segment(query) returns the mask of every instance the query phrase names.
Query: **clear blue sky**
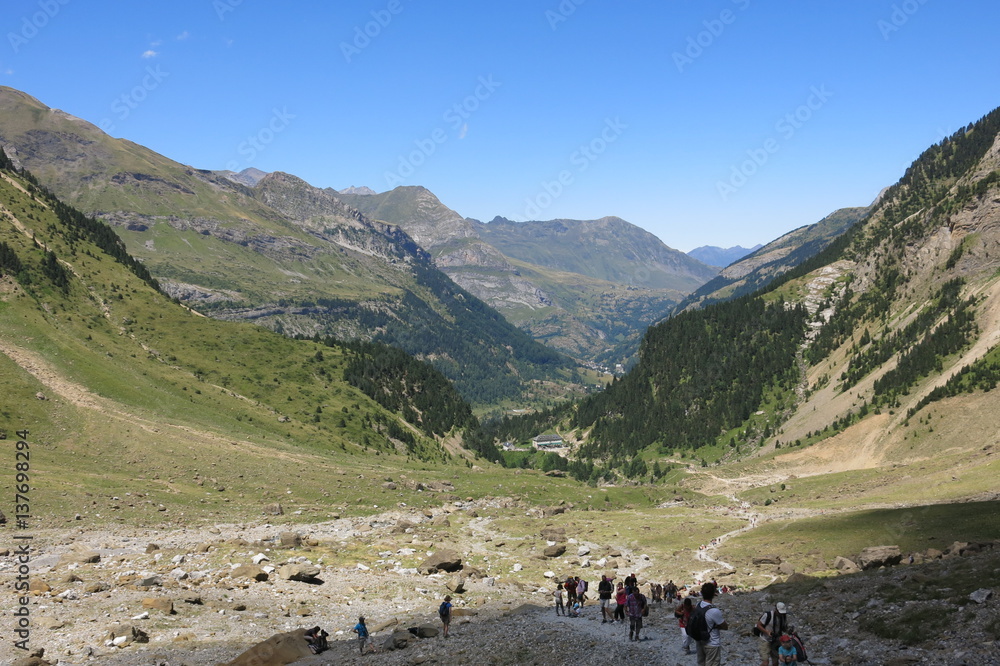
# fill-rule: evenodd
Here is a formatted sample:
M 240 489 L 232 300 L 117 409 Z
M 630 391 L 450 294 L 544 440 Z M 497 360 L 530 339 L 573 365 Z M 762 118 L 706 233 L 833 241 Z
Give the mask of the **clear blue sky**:
M 668 0 L 636 2 L 604 0 L 509 0 L 505 2 L 374 0 L 281 3 L 256 0 L 145 0 L 129 3 L 74 0 L 6 0 L 1 10 L 0 83 L 26 91 L 41 100 L 186 164 L 211 169 L 252 167 L 291 172 L 320 187 L 425 185 L 456 212 L 486 221 L 499 214 L 515 220 L 619 216 L 652 232 L 670 246 L 686 251 L 700 245 L 748 245 L 769 240 L 845 206 L 866 205 L 926 147 L 1000 105 L 1000 50 L 997 46 L 1000 4 L 993 0 Z

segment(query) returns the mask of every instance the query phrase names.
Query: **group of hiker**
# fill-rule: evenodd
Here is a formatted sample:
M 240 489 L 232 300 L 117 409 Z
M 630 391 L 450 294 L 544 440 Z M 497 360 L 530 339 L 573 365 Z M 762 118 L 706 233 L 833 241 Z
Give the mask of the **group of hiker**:
M 721 662 L 721 632 L 730 629 L 722 611 L 713 604 L 719 588 L 713 581 L 701 586 L 701 600 L 695 604 L 689 595 L 674 611 L 682 634 L 682 650 L 687 654 L 691 654 L 691 643 L 695 645 L 698 666 L 718 666 Z M 758 652 L 761 666 L 779 666 L 783 664 L 793 664 L 808 661 L 803 644 L 788 621 L 787 606 L 782 602 L 777 602 L 772 610 L 768 610 L 761 615 L 752 629 L 752 634 L 758 638 Z
M 721 632 L 730 628 L 722 610 L 713 604 L 720 590 L 714 580 L 688 590 L 683 599 L 679 588 L 671 580 L 667 585 L 650 584 L 650 594 L 657 603 L 679 601 L 673 612 L 681 632 L 681 649 L 686 654 L 696 653 L 698 666 L 720 666 L 722 649 Z M 757 638 L 760 666 L 779 666 L 807 661 L 804 646 L 789 622 L 787 605 L 783 602 L 778 602 L 757 619 L 751 633 Z M 596 590 L 603 623 L 628 622 L 630 641 L 640 641 L 644 618 L 648 616 L 651 602 L 641 591 L 634 573 L 615 585 L 612 577 L 603 574 Z M 587 599 L 589 584 L 576 576 L 572 576 L 558 583 L 553 592 L 556 614 L 577 618 Z M 352 631 L 357 634 L 361 654 L 367 649 L 375 651 L 365 620 L 362 616 Z M 438 609 L 445 639 L 449 634 L 452 605 L 450 596 L 445 596 Z M 315 652 L 326 647 L 326 634 L 317 627 L 305 636 Z

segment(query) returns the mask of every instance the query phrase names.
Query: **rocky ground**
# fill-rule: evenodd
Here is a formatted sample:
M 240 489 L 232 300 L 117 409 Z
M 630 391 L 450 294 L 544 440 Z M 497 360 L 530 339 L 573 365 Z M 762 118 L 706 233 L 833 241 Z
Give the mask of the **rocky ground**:
M 289 529 L 264 523 L 168 531 L 122 529 L 34 532 L 31 546 L 30 649 L 44 648 L 41 664 L 106 664 L 114 666 L 207 666 L 226 663 L 273 634 L 319 625 L 331 634 L 331 650 L 295 661 L 301 664 L 568 664 L 595 663 L 694 664 L 695 658 L 681 653 L 679 632 L 668 605 L 654 606 L 640 642 L 629 642 L 625 624 L 601 624 L 598 606 L 587 604 L 580 619 L 556 616 L 551 607 L 552 579 L 542 575 L 535 581 L 468 571 L 429 574 L 400 564 L 450 546 L 462 553 L 464 544 L 432 544 L 413 539 L 394 551 L 380 552 L 379 567 L 332 565 L 336 548 L 347 548 L 355 538 L 376 547 L 379 535 L 396 534 L 405 541 L 396 515 L 296 527 L 297 538 Z M 927 664 L 986 666 L 1000 664 L 1000 598 L 1000 550 L 985 545 L 947 553 L 926 563 L 823 579 L 805 577 L 759 591 L 722 595 L 718 601 L 732 627 L 724 636 L 724 664 L 756 664 L 756 642 L 748 632 L 759 614 L 780 600 L 789 604 L 791 620 L 809 646 L 813 663 L 876 666 Z M 2 664 L 16 664 L 28 654 L 14 648 L 19 594 L 15 594 L 18 554 L 11 548 L 0 561 L 0 579 L 5 592 L 0 648 Z M 455 596 L 456 612 L 450 637 L 410 638 L 405 648 L 387 649 L 393 633 L 420 626 L 438 627 L 435 609 L 446 592 Z M 351 630 L 361 613 L 366 616 L 379 652 L 360 656 Z M 909 626 L 920 634 L 885 640 L 896 626 Z M 642 573 L 642 567 L 624 554 L 620 563 Z M 591 568 L 575 572 L 595 579 L 603 570 Z M 963 592 L 972 576 L 976 593 Z

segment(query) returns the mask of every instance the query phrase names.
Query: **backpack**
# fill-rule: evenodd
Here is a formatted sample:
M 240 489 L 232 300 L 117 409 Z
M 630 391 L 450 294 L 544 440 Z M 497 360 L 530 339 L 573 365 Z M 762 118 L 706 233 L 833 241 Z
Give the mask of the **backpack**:
M 641 613 L 642 617 L 648 617 L 649 613 L 649 608 L 648 601 L 646 597 L 640 593 L 637 592 L 641 606 Z
M 809 661 L 807 653 L 803 643 L 799 636 L 795 633 L 791 633 L 789 634 L 792 639 L 792 644 L 796 652 L 796 661 L 799 663 L 805 663 Z
M 772 622 L 772 611 L 766 611 L 766 615 L 767 617 L 766 621 L 762 622 L 763 625 L 766 626 Z M 755 623 L 752 629 L 752 634 L 757 637 L 761 636 L 761 632 L 756 623 Z
M 447 618 L 450 614 L 450 606 L 449 602 L 442 602 L 439 608 L 439 616 L 443 619 Z
M 692 612 L 685 628 L 686 634 L 694 640 L 700 642 L 707 642 L 710 638 L 710 634 L 706 618 L 706 614 L 709 609 L 714 608 L 714 605 L 702 606 L 700 603 Z

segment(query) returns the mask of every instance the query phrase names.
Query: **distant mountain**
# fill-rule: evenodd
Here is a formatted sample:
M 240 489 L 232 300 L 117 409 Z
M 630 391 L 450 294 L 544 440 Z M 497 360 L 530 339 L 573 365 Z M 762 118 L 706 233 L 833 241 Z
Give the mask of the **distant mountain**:
M 858 484 L 868 496 L 891 502 L 899 493 L 881 494 L 888 479 L 906 479 L 909 500 L 951 501 L 963 496 L 959 479 L 989 480 L 989 497 L 994 495 L 1000 375 L 1000 134 L 1000 108 L 927 149 L 870 208 L 841 209 L 817 223 L 792 232 L 727 268 L 717 284 L 687 309 L 648 329 L 635 368 L 603 391 L 551 416 L 537 417 L 532 424 L 537 432 L 552 430 L 580 443 L 574 463 L 580 477 L 600 478 L 606 465 L 633 477 L 648 478 L 647 461 L 654 460 L 653 479 L 678 461 L 691 471 L 723 461 L 760 457 L 751 468 L 766 487 L 778 473 L 796 479 L 796 492 L 803 492 L 804 477 L 791 477 L 798 465 L 811 465 L 811 474 L 828 473 L 841 484 Z M 752 501 L 768 504 L 786 499 L 762 490 Z M 704 475 L 715 493 L 726 487 L 715 474 Z
M 401 187 L 374 196 L 337 195 L 370 217 L 399 225 L 434 257 L 435 264 L 455 281 L 499 310 L 511 321 L 550 346 L 587 362 L 612 365 L 623 360 L 617 346 L 637 339 L 651 322 L 659 319 L 688 292 L 712 277 L 718 272 L 665 245 L 649 233 L 616 217 L 599 220 L 515 223 L 498 217 L 488 225 L 459 215 L 424 187 Z
M 236 174 L 199 170 L 178 163 L 134 143 L 109 137 L 90 123 L 48 107 L 20 91 L 0 87 L 0 144 L 58 196 L 109 223 L 169 294 L 214 317 L 252 321 L 285 334 L 385 341 L 433 364 L 454 382 L 466 399 L 481 405 L 522 397 L 536 378 L 564 382 L 572 378 L 570 360 L 536 342 L 434 267 L 429 254 L 397 226 L 374 221 L 337 199 L 335 191 L 318 189 L 291 175 L 250 170 Z
M 248 186 L 253 188 L 268 173 L 252 167 L 249 167 L 237 173 L 229 171 L 218 172 L 231 180 Z
M 758 249 L 762 247 L 760 243 L 749 249 L 741 246 L 736 246 L 728 248 L 723 248 L 715 246 L 702 246 L 689 251 L 688 255 L 707 265 L 712 266 L 725 267 Z
M 357 187 L 352 186 L 338 191 L 339 194 L 354 195 L 373 195 L 377 193 L 370 188 L 366 186 Z
M 620 284 L 685 291 L 696 288 L 717 274 L 716 270 L 664 244 L 652 234 L 616 216 L 591 220 L 571 220 L 561 219 L 546 221 L 514 222 L 501 217 L 494 218 L 489 224 L 476 224 L 480 236 L 509 256 L 553 269 L 576 273 Z
M 675 312 L 734 298 L 761 289 L 782 275 L 820 252 L 864 217 L 871 210 L 871 206 L 839 209 L 816 223 L 798 228 L 786 234 L 727 266 L 713 279 L 703 285 L 689 295 L 676 307 Z

